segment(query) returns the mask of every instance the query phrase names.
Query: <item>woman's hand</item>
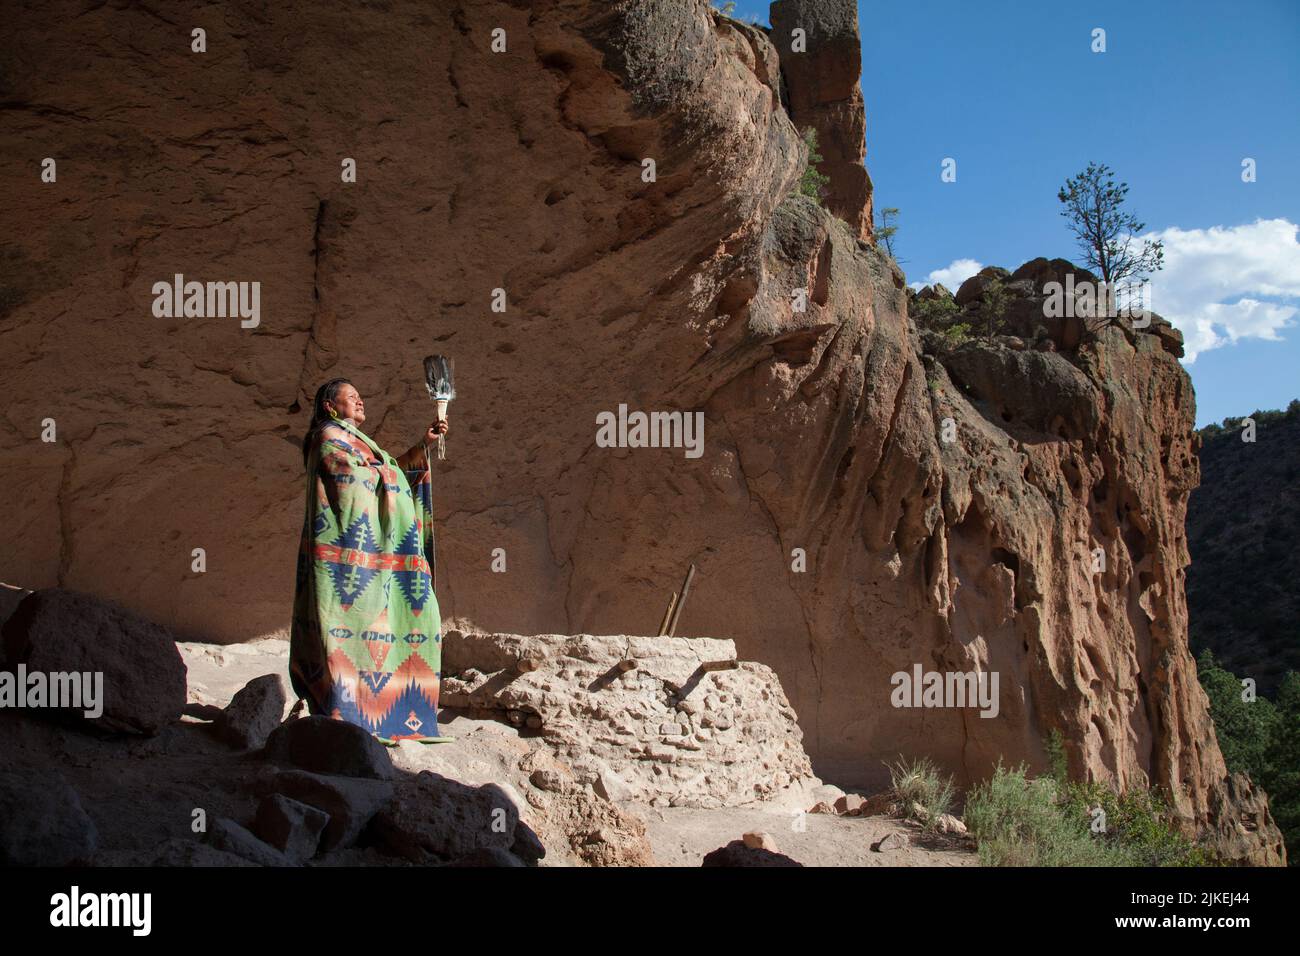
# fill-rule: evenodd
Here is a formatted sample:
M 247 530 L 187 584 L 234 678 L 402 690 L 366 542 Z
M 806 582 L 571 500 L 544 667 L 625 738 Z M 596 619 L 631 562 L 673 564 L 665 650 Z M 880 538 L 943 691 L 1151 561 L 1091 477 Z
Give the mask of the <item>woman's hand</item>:
M 449 424 L 446 419 L 441 419 L 432 423 L 427 430 L 423 437 L 423 442 L 426 447 L 431 447 L 436 444 L 440 435 L 445 435 L 449 430 Z

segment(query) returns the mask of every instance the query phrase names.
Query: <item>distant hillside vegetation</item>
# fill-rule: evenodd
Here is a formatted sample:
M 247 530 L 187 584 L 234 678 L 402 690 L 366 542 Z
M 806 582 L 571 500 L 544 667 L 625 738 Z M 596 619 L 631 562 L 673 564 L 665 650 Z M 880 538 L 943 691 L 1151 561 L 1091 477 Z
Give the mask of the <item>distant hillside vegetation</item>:
M 1191 494 L 1187 522 L 1191 563 L 1187 576 L 1190 639 L 1194 654 L 1209 648 L 1223 667 L 1241 677 L 1254 677 L 1260 690 L 1272 696 L 1287 670 L 1300 670 L 1300 570 L 1296 551 L 1300 536 L 1300 400 L 1293 400 L 1285 411 L 1255 411 L 1256 442 L 1242 442 L 1241 418 L 1202 428 L 1201 486 Z

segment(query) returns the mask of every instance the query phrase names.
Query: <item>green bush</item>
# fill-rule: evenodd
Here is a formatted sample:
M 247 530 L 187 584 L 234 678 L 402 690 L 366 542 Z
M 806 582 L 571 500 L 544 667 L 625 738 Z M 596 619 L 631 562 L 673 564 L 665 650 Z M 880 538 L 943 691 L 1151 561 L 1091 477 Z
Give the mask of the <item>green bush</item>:
M 1261 696 L 1250 702 L 1242 701 L 1242 685 L 1236 676 L 1219 666 L 1212 653 L 1206 650 L 1197 659 L 1199 680 L 1207 695 L 1218 742 L 1229 772 L 1244 772 L 1268 794 L 1271 814 L 1283 835 L 1291 865 L 1300 864 L 1300 674 L 1293 670 L 1286 671 L 1278 689 L 1275 702 Z
M 1100 866 L 1109 863 L 1104 845 L 1090 836 L 1085 820 L 1069 820 L 1059 805 L 1057 783 L 1049 777 L 1028 778 L 1024 766 L 1008 769 L 999 764 L 993 776 L 968 794 L 964 816 L 970 834 L 976 839 L 981 863 L 987 866 Z
M 1160 797 L 1137 787 L 1120 796 L 1101 784 L 1062 783 L 1059 777 L 1028 777 L 1024 765 L 1009 770 L 1000 764 L 992 777 L 969 793 L 963 818 L 977 842 L 981 863 L 990 866 L 1171 866 L 1212 864 L 1212 858 L 1179 833 Z M 1091 827 L 1097 807 L 1105 811 L 1105 832 L 1093 833 Z M 1063 751 L 1058 738 L 1054 773 L 1064 774 Z
M 947 341 L 949 345 L 956 346 L 961 344 L 971 338 L 971 330 L 969 324 L 964 322 L 957 322 L 941 330 L 941 333 Z
M 950 297 L 938 297 L 940 298 L 917 299 L 910 305 L 910 313 L 919 325 L 928 328 L 938 328 L 946 325 L 958 314 L 959 310 L 954 300 Z
M 801 178 L 798 189 L 799 193 L 820 203 L 825 193 L 825 188 L 830 178 L 819 171 L 818 166 L 825 158 L 818 152 L 818 138 L 815 128 L 809 127 L 803 131 L 802 137 L 809 150 L 808 164 Z
M 887 765 L 890 773 L 892 790 L 896 800 L 901 806 L 903 815 L 920 823 L 927 829 L 934 829 L 940 816 L 950 812 L 955 795 L 955 788 L 951 777 L 943 777 L 934 763 L 926 757 L 909 763 L 901 757 L 893 764 Z
M 1274 736 L 1278 715 L 1273 703 L 1262 696 L 1250 702 L 1242 700 L 1242 683 L 1233 675 L 1219 666 L 1211 651 L 1206 648 L 1197 659 L 1198 676 L 1210 702 L 1210 712 L 1226 764 L 1233 772 L 1245 772 L 1256 782 L 1262 782 L 1268 774 L 1265 753 Z

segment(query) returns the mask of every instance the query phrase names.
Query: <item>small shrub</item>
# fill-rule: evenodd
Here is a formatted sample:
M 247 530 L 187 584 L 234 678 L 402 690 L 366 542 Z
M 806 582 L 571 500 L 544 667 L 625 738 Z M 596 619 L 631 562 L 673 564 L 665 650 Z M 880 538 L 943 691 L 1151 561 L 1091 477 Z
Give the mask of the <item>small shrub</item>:
M 910 305 L 910 312 L 919 325 L 929 328 L 939 328 L 949 323 L 957 314 L 959 310 L 954 300 L 948 297 L 917 299 Z
M 981 863 L 987 866 L 1100 866 L 1109 863 L 1103 844 L 1091 838 L 1084 820 L 1069 820 L 1058 805 L 1058 787 L 1050 777 L 1027 778 L 1024 765 L 1009 770 L 999 764 L 992 778 L 972 790 L 967 799 L 964 818 L 971 834 L 976 839 Z
M 1051 777 L 1028 778 L 1023 764 L 1011 770 L 999 765 L 992 777 L 969 793 L 964 820 L 977 842 L 981 864 L 992 866 L 1201 866 L 1215 864 L 1213 857 L 1178 832 L 1160 795 L 1138 787 L 1119 795 L 1101 783 L 1064 783 L 1064 748 L 1057 733 L 1048 743 L 1049 757 L 1057 756 Z M 1094 833 L 1091 828 L 1097 807 L 1105 812 L 1105 831 Z
M 963 322 L 957 322 L 941 330 L 942 334 L 950 346 L 956 346 L 965 342 L 971 338 L 971 333 L 970 324 Z
M 1045 747 L 1047 754 L 1052 778 L 1057 783 L 1058 787 L 1064 787 L 1068 782 L 1068 763 L 1065 750 L 1063 737 L 1059 729 L 1053 728 L 1050 732 Z
M 825 158 L 818 152 L 818 140 L 815 128 L 809 127 L 803 131 L 802 137 L 809 150 L 808 164 L 799 183 L 798 192 L 820 203 L 826 191 L 825 187 L 830 182 L 829 177 L 819 171 L 818 166 Z
M 891 785 L 896 801 L 901 805 L 904 816 L 915 820 L 927 829 L 935 829 L 940 816 L 949 812 L 953 804 L 955 789 L 951 777 L 942 777 L 934 763 L 925 757 L 909 763 L 901 757 L 893 764 L 887 765 L 890 773 Z

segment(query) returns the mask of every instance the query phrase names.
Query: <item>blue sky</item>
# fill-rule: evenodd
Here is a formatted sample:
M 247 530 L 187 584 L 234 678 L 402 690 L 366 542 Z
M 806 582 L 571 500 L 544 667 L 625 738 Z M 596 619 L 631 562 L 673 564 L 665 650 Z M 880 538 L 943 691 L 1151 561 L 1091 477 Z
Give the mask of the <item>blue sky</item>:
M 1198 394 L 1198 425 L 1262 408 L 1281 408 L 1300 395 L 1300 142 L 1300 0 L 1098 2 L 917 0 L 909 3 L 859 3 L 867 129 L 867 166 L 874 180 L 876 207 L 900 207 L 897 253 L 911 282 L 925 282 L 933 271 L 954 281 L 980 265 L 1015 266 L 1037 255 L 1079 258 L 1055 197 L 1061 183 L 1092 160 L 1108 164 L 1131 186 L 1128 206 L 1166 241 L 1167 269 L 1157 277 L 1153 307 L 1183 329 L 1191 348 L 1185 362 Z M 734 14 L 767 20 L 767 4 L 740 0 Z M 957 182 L 940 182 L 940 163 L 946 157 L 957 159 Z M 1241 162 L 1248 156 L 1257 162 L 1257 182 L 1243 184 Z M 1106 53 L 1091 52 L 1093 28 L 1106 30 Z

